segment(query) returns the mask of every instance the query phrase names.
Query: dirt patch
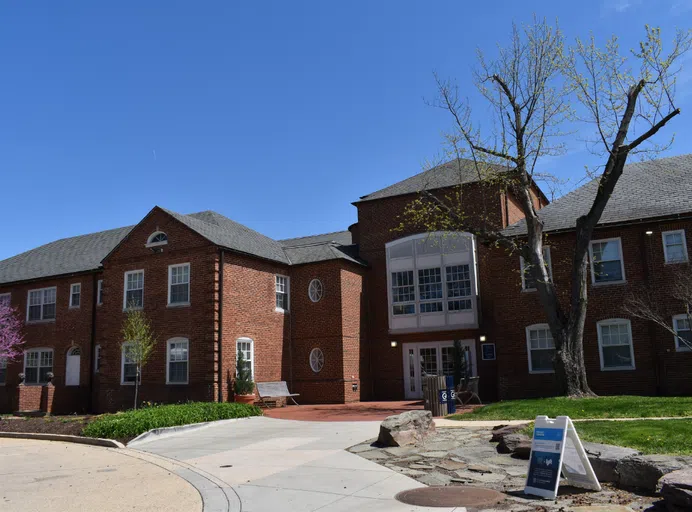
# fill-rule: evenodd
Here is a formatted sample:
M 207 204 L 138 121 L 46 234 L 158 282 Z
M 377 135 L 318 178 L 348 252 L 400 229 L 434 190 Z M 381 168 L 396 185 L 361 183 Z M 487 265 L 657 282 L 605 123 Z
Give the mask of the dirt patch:
M 81 436 L 83 428 L 87 425 L 91 417 L 87 416 L 73 417 L 75 416 L 60 417 L 45 417 L 8 417 L 0 418 L 0 432 L 37 433 L 44 433 Z

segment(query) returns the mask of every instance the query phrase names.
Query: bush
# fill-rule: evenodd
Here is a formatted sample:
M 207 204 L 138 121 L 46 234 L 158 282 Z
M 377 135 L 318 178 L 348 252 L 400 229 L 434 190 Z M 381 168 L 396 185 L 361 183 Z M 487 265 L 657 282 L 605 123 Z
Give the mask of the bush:
M 262 415 L 261 409 L 255 406 L 235 403 L 192 402 L 184 404 L 155 406 L 142 409 L 103 415 L 96 418 L 83 429 L 83 436 L 116 439 L 131 439 L 151 429 L 234 418 L 239 418 Z

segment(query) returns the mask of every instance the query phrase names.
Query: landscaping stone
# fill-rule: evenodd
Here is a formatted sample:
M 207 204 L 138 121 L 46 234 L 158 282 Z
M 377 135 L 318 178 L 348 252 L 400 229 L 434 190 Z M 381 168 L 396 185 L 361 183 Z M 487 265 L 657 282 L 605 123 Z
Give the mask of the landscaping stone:
M 390 458 L 389 454 L 381 450 L 373 450 L 369 451 L 364 451 L 357 454 L 369 460 L 381 460 Z
M 490 442 L 500 442 L 504 436 L 514 433 L 524 428 L 525 425 L 501 425 L 493 428 L 492 435 Z
M 418 470 L 423 469 L 429 470 L 434 469 L 433 465 L 417 463 L 409 464 L 409 468 Z
M 492 473 L 492 469 L 487 466 L 480 464 L 473 464 L 468 466 L 468 470 L 471 471 L 481 473 Z
M 378 438 L 378 442 L 386 446 L 403 446 L 412 445 L 422 441 L 426 436 L 435 431 L 435 426 L 432 419 L 432 413 L 429 411 L 407 411 L 400 414 L 387 417 L 381 424 Z
M 618 483 L 620 477 L 616 471 L 617 462 L 625 458 L 641 454 L 638 451 L 628 448 L 604 444 L 584 442 L 583 445 L 597 478 L 601 483 L 606 482 Z
M 455 449 L 458 447 L 458 443 L 453 441 L 440 441 L 436 442 L 425 442 L 424 446 L 427 451 L 442 451 L 447 452 Z
M 502 474 L 492 473 L 480 473 L 474 472 L 467 470 L 459 470 L 455 472 L 459 478 L 465 479 L 478 482 L 500 482 L 506 478 L 506 475 Z
M 662 455 L 649 455 L 645 456 L 635 456 L 626 458 L 619 461 L 616 466 L 616 470 L 619 475 L 619 486 L 627 488 L 639 488 L 651 492 L 655 492 L 660 478 L 669 473 L 685 468 L 685 464 L 674 457 Z
M 370 451 L 376 448 L 377 447 L 373 446 L 369 441 L 368 443 L 364 443 L 354 446 L 348 449 L 353 453 L 360 453 L 366 451 Z
M 443 486 L 447 485 L 452 481 L 452 477 L 440 472 L 434 471 L 427 474 L 417 479 L 418 481 L 430 486 Z
M 386 448 L 383 450 L 391 455 L 399 457 L 400 456 L 404 456 L 412 454 L 416 451 L 416 448 L 412 446 L 402 446 L 398 447 L 394 447 Z
M 443 458 L 447 456 L 449 452 L 445 451 L 428 451 L 424 452 L 420 452 L 423 457 L 436 458 Z
M 666 503 L 666 505 L 671 512 L 679 510 L 692 510 L 692 469 L 675 470 L 661 477 L 658 483 L 658 488 Z
M 516 450 L 528 445 L 530 452 L 531 440 L 528 436 L 522 434 L 518 434 L 509 434 L 502 437 L 499 443 L 496 448 L 498 453 L 514 453 Z
M 466 468 L 467 464 L 463 462 L 448 459 L 437 463 L 436 466 L 437 466 L 448 471 L 454 471 Z

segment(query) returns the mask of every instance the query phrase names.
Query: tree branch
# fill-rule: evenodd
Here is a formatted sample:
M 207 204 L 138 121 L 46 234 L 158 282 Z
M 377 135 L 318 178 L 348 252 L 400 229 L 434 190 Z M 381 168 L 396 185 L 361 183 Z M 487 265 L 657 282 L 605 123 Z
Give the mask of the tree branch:
M 680 109 L 676 108 L 653 126 L 643 134 L 631 143 L 627 145 L 628 149 L 631 150 L 635 148 L 648 139 L 654 135 L 671 120 L 671 119 L 680 114 Z

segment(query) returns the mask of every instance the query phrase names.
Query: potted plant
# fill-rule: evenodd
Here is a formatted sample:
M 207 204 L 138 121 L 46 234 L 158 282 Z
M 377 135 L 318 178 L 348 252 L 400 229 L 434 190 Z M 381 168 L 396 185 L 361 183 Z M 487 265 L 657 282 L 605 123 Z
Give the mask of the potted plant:
M 250 404 L 255 401 L 255 396 L 254 391 L 255 385 L 252 376 L 251 369 L 244 357 L 243 352 L 239 351 L 237 356 L 236 375 L 234 386 L 235 402 Z

